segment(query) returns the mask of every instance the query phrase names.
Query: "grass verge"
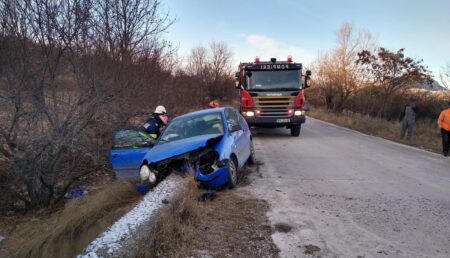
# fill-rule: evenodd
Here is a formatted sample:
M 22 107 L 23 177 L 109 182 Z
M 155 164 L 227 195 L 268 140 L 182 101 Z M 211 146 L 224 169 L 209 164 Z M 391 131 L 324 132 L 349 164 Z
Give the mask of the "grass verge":
M 323 108 L 315 107 L 308 112 L 308 116 L 344 127 L 356 130 L 366 134 L 376 136 L 397 142 L 436 152 L 441 153 L 441 143 L 440 134 L 435 121 L 429 120 L 417 120 L 414 129 L 413 136 L 411 141 L 400 139 L 401 122 L 395 121 L 389 121 L 381 118 L 377 118 L 366 115 L 350 112 L 336 113 L 330 112 Z
M 37 214 L 24 216 L 11 228 L 6 240 L 2 241 L 0 247 L 0 257 L 10 256 L 13 257 L 72 257 L 82 251 L 89 243 L 127 211 L 139 200 L 140 196 L 135 190 L 133 184 L 126 182 L 115 182 L 85 196 L 81 199 L 68 200 L 66 204 L 59 211 L 52 213 Z

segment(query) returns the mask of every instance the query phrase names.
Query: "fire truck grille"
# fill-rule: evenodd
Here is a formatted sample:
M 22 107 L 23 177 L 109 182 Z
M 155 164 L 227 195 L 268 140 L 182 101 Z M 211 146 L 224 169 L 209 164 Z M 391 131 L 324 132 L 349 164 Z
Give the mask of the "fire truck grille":
M 295 96 L 259 96 L 253 97 L 254 105 L 255 103 L 255 108 L 260 110 L 259 117 L 287 117 L 292 116 L 288 112 L 288 110 L 294 108 L 295 102 Z

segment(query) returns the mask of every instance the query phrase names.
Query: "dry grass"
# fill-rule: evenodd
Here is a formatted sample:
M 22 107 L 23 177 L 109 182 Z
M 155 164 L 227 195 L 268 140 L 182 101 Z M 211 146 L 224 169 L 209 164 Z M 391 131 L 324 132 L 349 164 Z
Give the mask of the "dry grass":
M 154 228 L 145 241 L 140 244 L 137 257 L 277 257 L 278 251 L 271 239 L 272 230 L 265 214 L 269 205 L 264 201 L 241 196 L 234 190 L 225 190 L 217 192 L 217 198 L 200 203 L 196 200 L 199 193 L 195 182 L 192 179 L 190 184 L 180 196 L 170 205 L 161 211 L 155 221 Z
M 0 256 L 6 256 L 10 255 L 20 257 L 72 257 L 82 251 L 98 234 L 102 232 L 116 220 L 131 208 L 138 200 L 140 196 L 135 190 L 131 183 L 123 182 L 115 182 L 110 185 L 93 193 L 90 193 L 81 199 L 69 200 L 64 207 L 59 211 L 49 215 L 42 215 L 38 217 L 26 217 L 12 230 L 12 234 L 2 243 L 0 251 Z
M 367 115 L 363 115 L 349 111 L 338 114 L 327 111 L 323 108 L 315 107 L 309 111 L 308 115 L 314 118 L 352 129 L 371 135 L 380 137 L 405 144 L 437 152 L 441 152 L 440 138 L 440 134 L 435 121 L 429 120 L 418 120 L 416 123 L 411 141 L 404 140 L 400 140 L 401 123 L 397 121 L 390 121 L 380 118 L 371 117 Z
M 193 235 L 195 230 L 195 223 L 200 217 L 199 205 L 196 200 L 197 190 L 197 185 L 191 176 L 187 186 L 180 195 L 176 197 L 174 201 L 159 212 L 155 220 L 151 233 L 144 240 L 139 247 L 137 257 L 182 257 L 189 249 L 189 242 Z

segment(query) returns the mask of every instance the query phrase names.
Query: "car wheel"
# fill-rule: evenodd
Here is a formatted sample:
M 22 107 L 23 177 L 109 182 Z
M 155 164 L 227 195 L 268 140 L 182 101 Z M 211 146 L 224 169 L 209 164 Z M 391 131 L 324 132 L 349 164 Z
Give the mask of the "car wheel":
M 255 151 L 253 142 L 251 141 L 250 151 L 250 155 L 247 162 L 251 165 L 251 164 L 255 164 L 256 163 L 255 156 Z
M 236 163 L 232 157 L 228 162 L 228 186 L 229 188 L 233 188 L 236 187 L 237 183 L 238 176 L 237 173 L 237 167 Z
M 300 135 L 301 127 L 301 125 L 291 125 L 290 129 L 291 133 L 291 136 L 295 136 L 296 137 Z

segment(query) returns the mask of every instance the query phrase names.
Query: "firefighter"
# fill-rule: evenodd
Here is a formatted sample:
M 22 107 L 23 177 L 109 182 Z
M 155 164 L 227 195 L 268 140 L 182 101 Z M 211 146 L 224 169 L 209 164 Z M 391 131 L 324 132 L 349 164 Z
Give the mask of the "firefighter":
M 220 107 L 220 104 L 218 100 L 211 100 L 213 101 L 209 102 L 208 106 L 210 107 L 208 108 L 216 108 Z
M 152 115 L 141 128 L 144 131 L 148 134 L 149 134 L 151 138 L 156 139 L 157 139 L 164 128 L 168 123 L 169 122 L 169 118 L 167 114 L 166 110 L 164 106 L 158 105 L 160 106 L 157 106 L 153 114 Z
M 440 114 L 440 115 L 438 119 L 438 125 L 441 131 L 442 142 L 443 148 L 443 154 L 446 158 L 447 157 L 449 153 L 450 143 L 450 101 L 449 101 L 447 109 L 443 110 Z
M 411 103 L 406 105 L 401 114 L 400 119 L 402 123 L 400 138 L 401 139 L 403 139 L 406 132 L 407 132 L 407 137 L 408 141 L 410 141 L 412 137 L 414 125 L 415 125 L 415 121 L 417 110 L 415 103 Z

